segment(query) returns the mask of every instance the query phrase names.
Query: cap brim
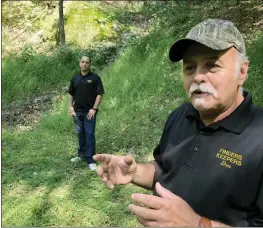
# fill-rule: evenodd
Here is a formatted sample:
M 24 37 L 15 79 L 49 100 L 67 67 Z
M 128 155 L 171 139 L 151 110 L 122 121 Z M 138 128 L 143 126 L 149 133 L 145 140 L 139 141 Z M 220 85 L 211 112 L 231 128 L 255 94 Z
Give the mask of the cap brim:
M 186 39 L 181 39 L 175 42 L 170 49 L 169 53 L 169 57 L 172 62 L 178 62 L 183 59 L 184 54 L 185 52 L 189 47 L 192 43 L 198 43 L 208 47 L 214 50 L 224 50 L 233 46 L 233 44 L 227 42 L 211 39 L 203 39 L 205 38 L 199 39 L 194 39 L 184 38 Z

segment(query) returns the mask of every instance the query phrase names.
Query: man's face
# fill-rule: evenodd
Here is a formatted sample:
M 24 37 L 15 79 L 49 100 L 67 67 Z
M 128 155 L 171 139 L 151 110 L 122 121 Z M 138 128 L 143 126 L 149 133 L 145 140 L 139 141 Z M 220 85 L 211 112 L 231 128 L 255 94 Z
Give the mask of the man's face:
M 89 57 L 83 56 L 80 61 L 80 69 L 85 72 L 87 72 L 89 70 L 90 66 L 90 61 Z
M 195 43 L 193 43 L 186 51 L 183 58 L 183 69 L 182 73 L 185 89 L 194 107 L 199 111 L 207 114 L 211 113 L 220 113 L 226 111 L 234 102 L 237 97 L 239 86 L 243 85 L 244 80 L 239 79 L 240 73 L 236 71 L 237 57 L 237 53 L 236 49 L 232 48 L 222 51 L 217 51 L 210 49 L 203 45 Z

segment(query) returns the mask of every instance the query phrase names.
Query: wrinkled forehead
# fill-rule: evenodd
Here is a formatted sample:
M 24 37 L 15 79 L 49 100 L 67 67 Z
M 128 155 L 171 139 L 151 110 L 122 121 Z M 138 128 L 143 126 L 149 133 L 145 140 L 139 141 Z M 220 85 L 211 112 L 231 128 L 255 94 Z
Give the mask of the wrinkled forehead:
M 83 62 L 81 61 L 90 62 L 90 58 L 86 56 L 83 56 L 80 61 Z
M 227 54 L 232 48 L 231 48 L 224 50 L 216 50 L 209 48 L 204 45 L 196 43 L 193 43 L 188 47 L 183 56 L 183 63 L 191 61 L 197 59 L 218 59 L 223 56 Z

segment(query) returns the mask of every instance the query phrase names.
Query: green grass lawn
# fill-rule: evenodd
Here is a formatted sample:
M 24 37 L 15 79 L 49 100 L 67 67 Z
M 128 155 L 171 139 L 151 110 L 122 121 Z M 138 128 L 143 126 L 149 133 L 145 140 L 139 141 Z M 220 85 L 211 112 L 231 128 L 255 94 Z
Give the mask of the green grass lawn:
M 137 222 L 127 209 L 127 207 L 130 202 L 130 195 L 134 192 L 143 191 L 137 187 L 131 185 L 123 186 L 119 186 L 113 191 L 107 189 L 99 180 L 96 174 L 89 170 L 86 163 L 82 162 L 75 164 L 70 163 L 70 158 L 76 154 L 75 143 L 76 141 L 75 134 L 56 124 L 53 129 L 48 121 L 44 122 L 46 123 L 31 130 L 21 131 L 7 131 L 3 130 L 2 157 L 2 200 L 3 204 L 2 209 L 2 226 L 120 226 L 137 226 Z M 64 123 L 71 122 L 70 116 L 65 116 L 55 117 L 57 122 L 62 121 Z

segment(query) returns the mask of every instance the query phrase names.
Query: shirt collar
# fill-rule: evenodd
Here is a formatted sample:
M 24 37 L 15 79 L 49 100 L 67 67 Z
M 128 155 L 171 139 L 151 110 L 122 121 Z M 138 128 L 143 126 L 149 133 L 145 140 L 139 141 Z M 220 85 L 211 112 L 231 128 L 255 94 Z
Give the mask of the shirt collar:
M 243 94 L 244 98 L 242 102 L 230 115 L 223 119 L 217 122 L 210 125 L 211 127 L 213 126 L 215 127 L 220 126 L 224 128 L 229 131 L 239 134 L 248 126 L 254 117 L 257 109 L 256 108 L 252 101 L 252 97 L 250 93 L 244 90 Z M 186 118 L 189 119 L 193 118 L 199 121 L 201 121 L 199 114 L 199 112 L 194 108 L 192 104 L 188 107 L 190 108 L 187 111 Z
M 79 72 L 79 75 L 85 77 L 85 76 L 89 76 L 91 74 L 90 70 L 87 74 L 83 75 L 81 74 L 83 73 Z

